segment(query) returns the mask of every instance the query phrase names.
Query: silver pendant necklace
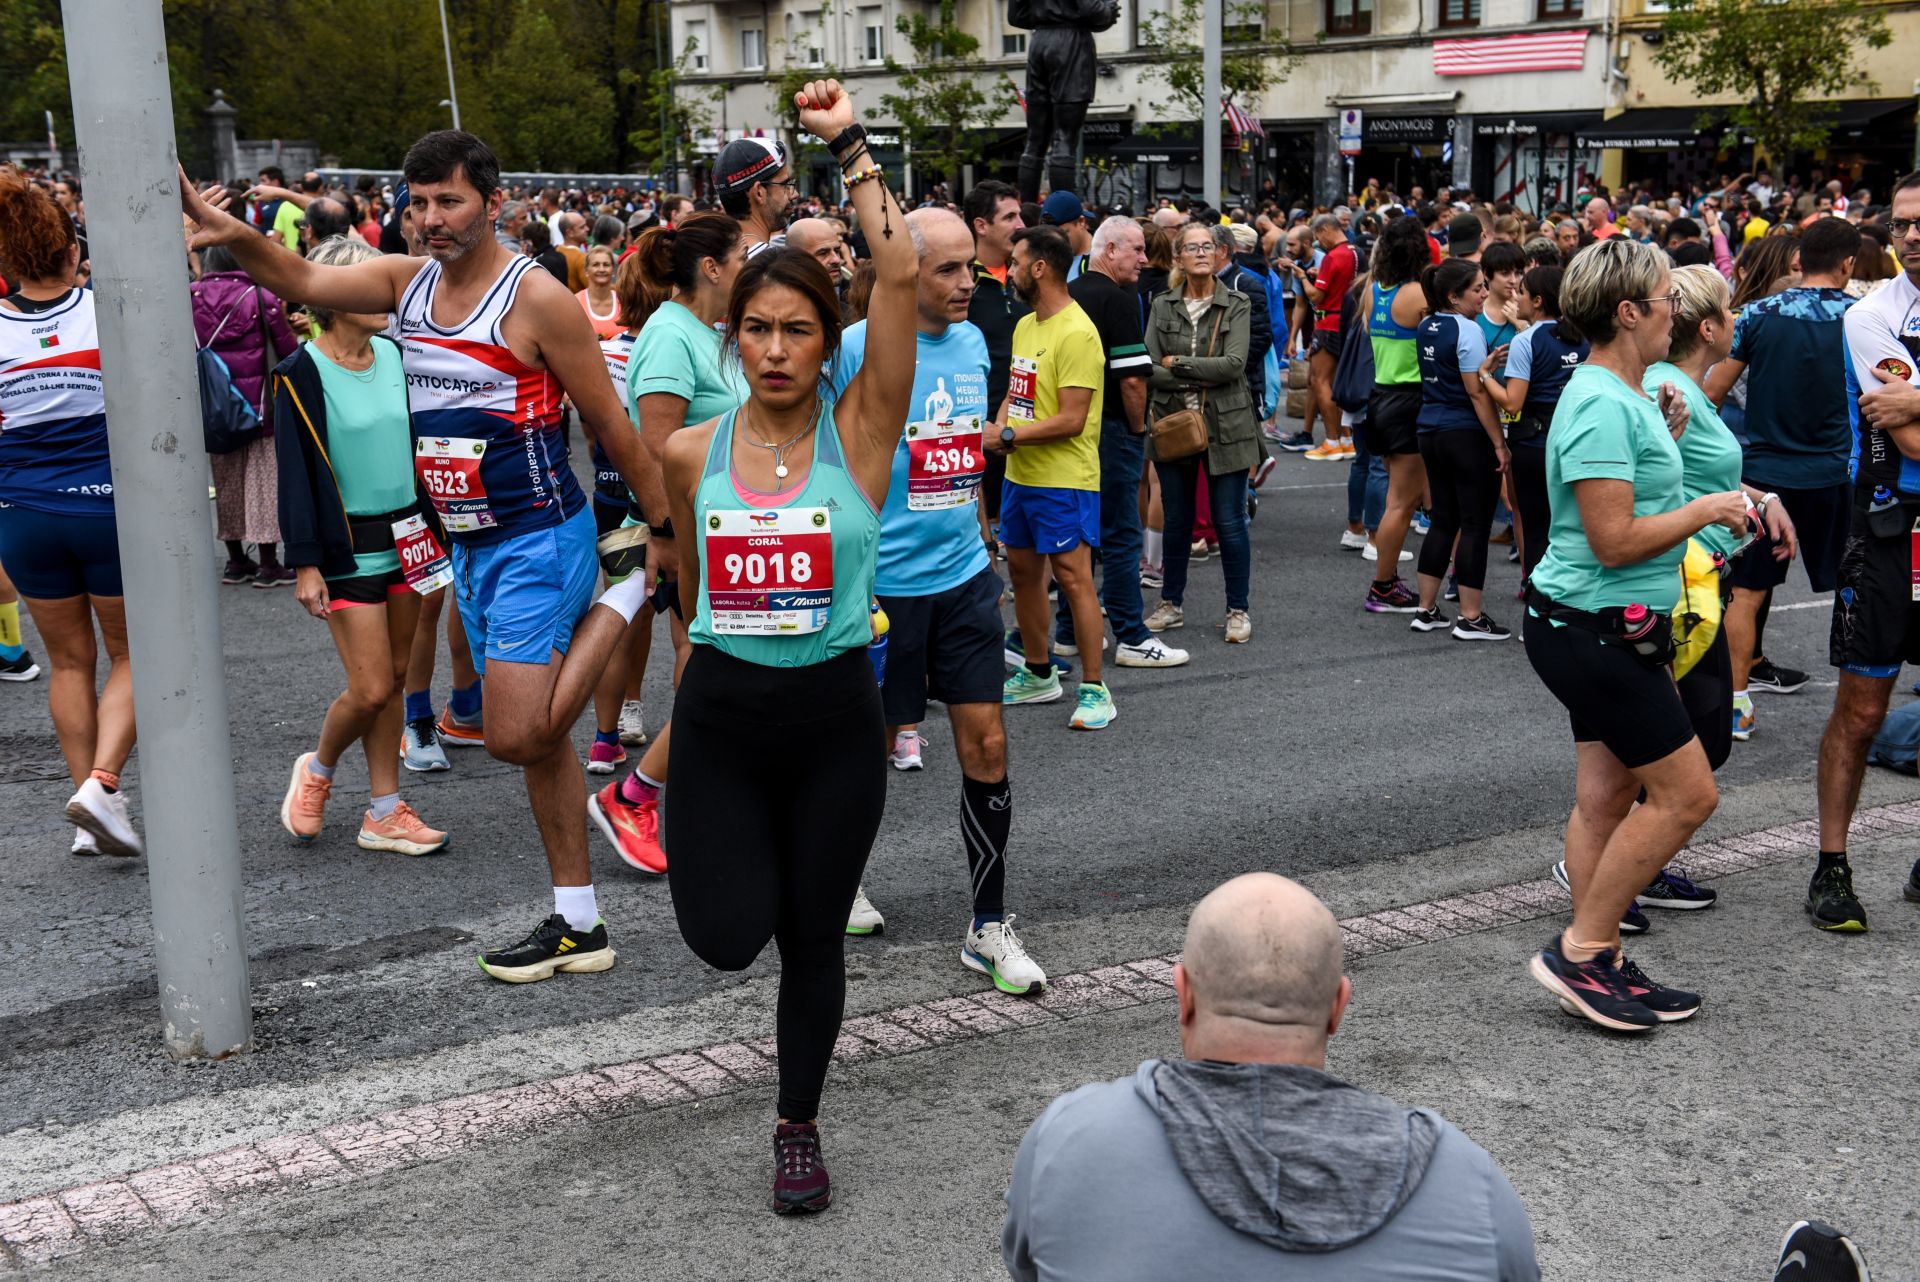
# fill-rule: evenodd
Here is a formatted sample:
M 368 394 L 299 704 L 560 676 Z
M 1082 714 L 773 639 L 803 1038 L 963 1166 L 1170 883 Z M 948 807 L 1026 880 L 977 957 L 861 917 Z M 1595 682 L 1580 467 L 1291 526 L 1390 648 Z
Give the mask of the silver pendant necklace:
M 785 442 L 773 443 L 757 438 L 759 434 L 757 426 L 753 427 L 753 434 L 747 438 L 747 444 L 770 450 L 774 454 L 775 465 L 774 474 L 777 479 L 785 480 L 790 472 L 784 461 L 784 452 L 791 448 L 817 426 L 820 412 L 818 401 L 816 410 L 803 427 Z

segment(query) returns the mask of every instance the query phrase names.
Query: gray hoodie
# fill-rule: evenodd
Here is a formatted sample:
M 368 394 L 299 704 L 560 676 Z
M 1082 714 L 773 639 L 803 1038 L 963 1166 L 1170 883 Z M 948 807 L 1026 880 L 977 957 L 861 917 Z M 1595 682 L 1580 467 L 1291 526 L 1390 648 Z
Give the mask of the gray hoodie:
M 1129 1079 L 1090 1085 L 1055 1100 L 1030 1129 L 1018 1152 L 1008 1194 L 1002 1253 L 1010 1275 L 1021 1282 L 1125 1282 L 1129 1279 L 1339 1279 L 1363 1282 L 1538 1282 L 1533 1240 L 1526 1213 L 1503 1173 L 1484 1150 L 1432 1111 L 1408 1108 L 1308 1067 L 1149 1060 Z

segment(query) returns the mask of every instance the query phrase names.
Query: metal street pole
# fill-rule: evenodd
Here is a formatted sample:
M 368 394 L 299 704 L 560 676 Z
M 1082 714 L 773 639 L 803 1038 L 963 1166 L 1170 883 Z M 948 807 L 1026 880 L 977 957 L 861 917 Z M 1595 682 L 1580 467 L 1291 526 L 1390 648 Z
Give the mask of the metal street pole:
M 164 1043 L 174 1057 L 216 1057 L 251 1048 L 251 1011 L 228 706 L 207 513 L 209 468 L 203 445 L 176 173 L 176 149 L 161 0 L 63 0 L 64 30 L 88 36 L 67 44 L 79 170 L 87 191 L 99 333 L 140 750 L 138 756 Z
M 454 79 L 454 72 L 449 27 L 445 0 L 439 0 L 439 13 L 442 29 L 449 87 L 449 104 L 452 110 L 453 126 L 456 130 L 461 128 L 460 116 Z
M 1221 138 L 1223 17 L 1221 0 L 1203 0 L 1203 81 L 1201 130 L 1203 159 L 1203 196 L 1209 208 L 1219 210 L 1221 202 L 1220 190 L 1222 158 Z

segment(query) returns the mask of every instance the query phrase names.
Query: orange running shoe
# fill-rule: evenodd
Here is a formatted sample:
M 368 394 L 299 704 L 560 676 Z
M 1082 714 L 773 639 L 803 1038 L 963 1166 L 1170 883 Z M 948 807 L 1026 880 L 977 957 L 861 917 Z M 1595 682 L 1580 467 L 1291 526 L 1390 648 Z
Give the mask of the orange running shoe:
M 1305 452 L 1303 457 L 1312 461 L 1341 461 L 1351 457 L 1342 451 L 1338 438 L 1327 440 Z
M 455 719 L 450 708 L 445 709 L 436 726 L 445 747 L 485 747 L 483 722 L 464 723 Z
M 659 838 L 658 799 L 635 805 L 620 794 L 621 783 L 608 784 L 588 799 L 589 814 L 626 864 L 650 875 L 664 875 L 667 871 L 667 858 Z
M 302 842 L 312 841 L 323 829 L 324 808 L 332 790 L 332 781 L 316 774 L 308 767 L 317 754 L 308 752 L 299 755 L 294 764 L 288 787 L 280 809 L 280 818 L 283 828 Z
M 448 842 L 447 833 L 427 827 L 408 804 L 401 800 L 392 813 L 384 819 L 376 819 L 370 810 L 364 813 L 356 844 L 365 850 L 388 851 L 413 856 L 432 854 L 444 850 Z

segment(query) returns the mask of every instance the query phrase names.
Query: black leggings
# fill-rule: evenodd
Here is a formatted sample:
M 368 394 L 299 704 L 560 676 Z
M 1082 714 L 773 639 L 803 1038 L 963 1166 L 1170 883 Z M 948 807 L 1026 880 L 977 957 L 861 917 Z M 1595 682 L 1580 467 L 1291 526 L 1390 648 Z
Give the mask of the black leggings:
M 1478 429 L 1429 431 L 1419 436 L 1419 449 L 1426 466 L 1432 505 L 1430 511 L 1431 527 L 1424 539 L 1417 567 L 1419 575 L 1444 578 L 1451 555 L 1457 584 L 1462 588 L 1481 590 L 1485 582 L 1488 540 L 1494 511 L 1500 495 L 1500 477 L 1492 444 L 1484 431 Z M 1459 546 L 1453 549 L 1457 533 Z
M 1545 436 L 1511 447 L 1513 483 L 1520 521 L 1523 575 L 1529 577 L 1546 551 L 1551 517 L 1547 488 Z
M 671 853 L 670 891 L 681 934 L 694 954 L 718 969 L 737 972 L 752 964 L 770 939 L 777 941 L 781 959 L 777 1020 L 780 1116 L 797 1122 L 814 1120 L 843 1015 L 845 984 L 843 950 L 847 917 L 881 821 L 886 793 L 886 746 L 878 684 L 863 648 L 810 667 L 772 668 L 728 656 L 708 644 L 694 645 L 673 704 L 672 776 L 665 798 L 664 845 Z
M 1723 627 L 1699 661 L 1677 683 L 1678 690 L 1696 734 L 1705 750 L 1711 769 L 1717 771 L 1730 755 L 1733 706 L 1730 652 L 1725 631 Z

